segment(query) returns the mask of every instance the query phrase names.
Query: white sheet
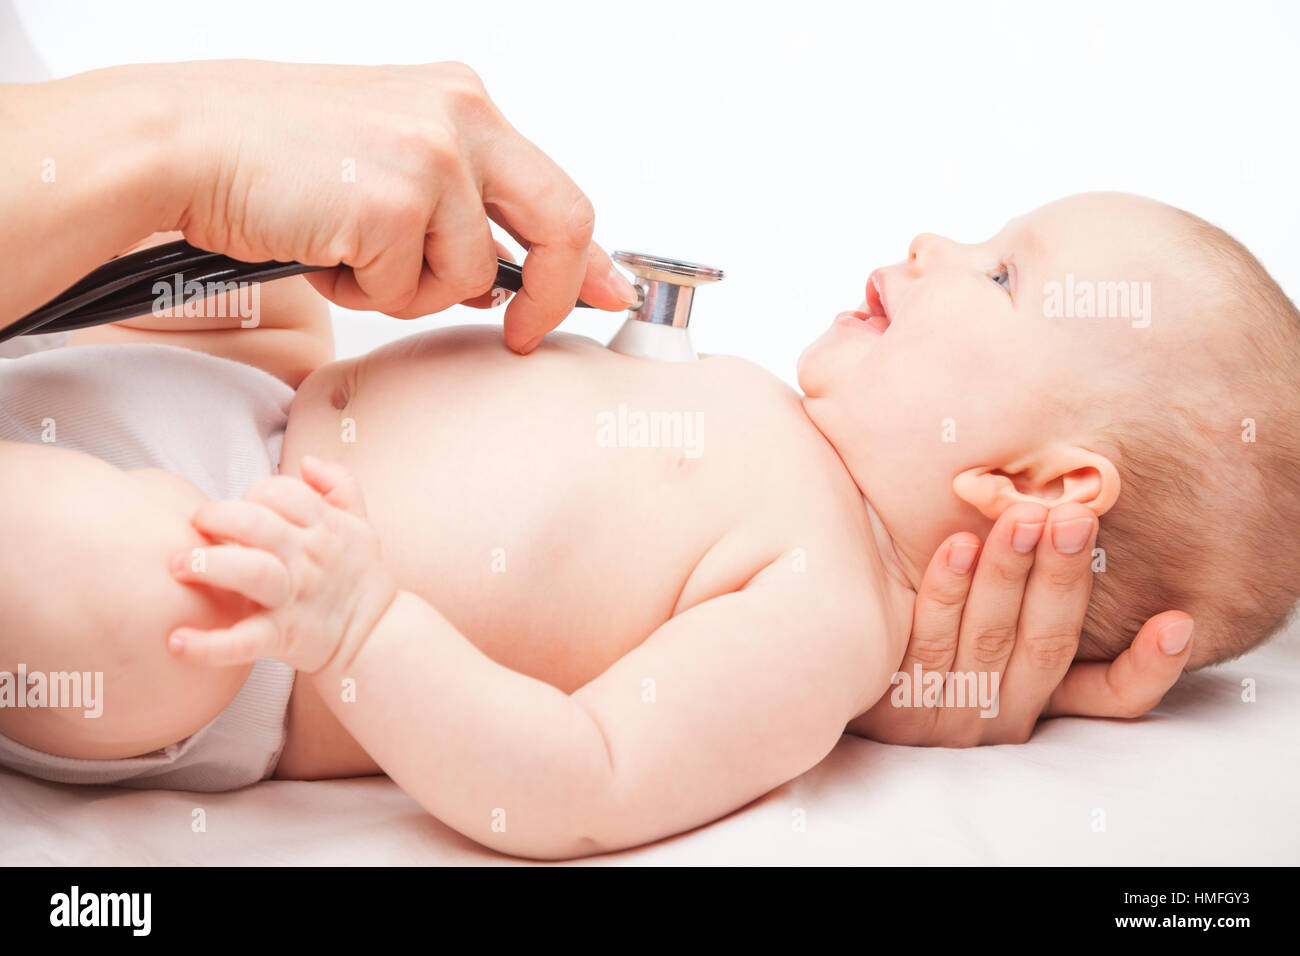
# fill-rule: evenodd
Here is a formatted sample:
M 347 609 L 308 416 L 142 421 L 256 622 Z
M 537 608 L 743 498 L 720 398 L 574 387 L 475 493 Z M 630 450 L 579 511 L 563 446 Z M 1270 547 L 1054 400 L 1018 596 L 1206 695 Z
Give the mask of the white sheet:
M 1300 627 L 1265 648 L 1220 668 L 1184 677 L 1155 714 L 1137 723 L 1068 719 L 1046 722 L 1029 744 L 958 751 L 889 747 L 847 736 L 820 766 L 722 821 L 659 844 L 595 859 L 600 864 L 1300 864 L 1300 739 Z M 489 852 L 432 819 L 386 778 L 323 782 L 269 782 L 231 794 L 211 795 L 60 786 L 0 772 L 0 864 L 490 864 L 515 862 Z M 1244 680 L 1255 681 L 1256 702 L 1242 701 Z M 193 831 L 194 810 L 204 810 L 206 832 Z

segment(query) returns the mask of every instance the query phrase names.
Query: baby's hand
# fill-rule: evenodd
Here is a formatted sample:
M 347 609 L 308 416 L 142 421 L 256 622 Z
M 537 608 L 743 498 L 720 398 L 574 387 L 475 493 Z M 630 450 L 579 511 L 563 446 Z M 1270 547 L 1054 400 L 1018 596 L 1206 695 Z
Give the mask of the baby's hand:
M 198 510 L 192 524 L 218 544 L 172 556 L 171 571 L 179 581 L 237 592 L 263 608 L 230 628 L 206 631 L 180 627 L 169 636 L 169 650 L 182 658 L 210 666 L 231 666 L 271 656 L 311 674 L 339 655 L 350 658 L 359 650 L 396 595 L 397 587 L 381 560 L 378 538 L 366 519 L 359 485 L 344 468 L 307 457 L 300 464 L 303 481 L 286 475 L 269 478 L 254 486 L 241 501 L 209 501 Z

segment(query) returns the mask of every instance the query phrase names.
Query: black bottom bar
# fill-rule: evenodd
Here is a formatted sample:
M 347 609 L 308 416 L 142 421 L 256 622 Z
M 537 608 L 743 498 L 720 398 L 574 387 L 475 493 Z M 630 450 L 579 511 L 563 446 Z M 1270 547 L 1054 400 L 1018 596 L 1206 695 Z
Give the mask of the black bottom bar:
M 904 934 L 919 951 L 936 943 L 1043 945 L 1101 939 L 1148 945 L 1202 938 L 1228 948 L 1264 930 L 1272 939 L 1294 927 L 1294 869 L 730 869 L 719 867 L 682 870 L 552 866 L 463 869 L 11 869 L 0 902 L 0 922 L 8 947 L 26 941 L 45 946 L 75 934 L 77 945 L 153 941 L 215 943 L 324 943 L 334 948 L 352 938 L 371 946 L 397 929 L 420 950 L 480 940 L 495 951 L 512 932 L 525 945 L 644 940 L 649 946 L 737 942 L 751 937 L 770 944 L 787 935 L 804 947 L 847 935 L 866 949 Z

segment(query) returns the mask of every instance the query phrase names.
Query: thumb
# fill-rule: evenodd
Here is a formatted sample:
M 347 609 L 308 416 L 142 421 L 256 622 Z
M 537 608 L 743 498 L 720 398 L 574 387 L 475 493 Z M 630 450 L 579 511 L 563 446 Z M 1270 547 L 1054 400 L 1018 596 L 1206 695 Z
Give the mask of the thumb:
M 1078 662 L 1073 664 L 1051 698 L 1042 716 L 1081 716 L 1131 718 L 1142 716 L 1157 705 L 1183 672 L 1191 653 L 1193 620 L 1181 611 L 1166 611 L 1151 618 L 1143 626 L 1129 647 L 1111 662 Z
M 364 518 L 366 513 L 361 489 L 355 478 L 342 465 L 326 462 L 312 456 L 304 456 L 299 463 L 300 473 L 306 483 L 324 497 L 327 502 L 335 507 Z
M 623 311 L 636 302 L 637 294 L 633 285 L 616 266 L 600 246 L 593 243 L 589 246 L 586 270 L 579 294 L 580 299 L 593 307 L 607 311 Z

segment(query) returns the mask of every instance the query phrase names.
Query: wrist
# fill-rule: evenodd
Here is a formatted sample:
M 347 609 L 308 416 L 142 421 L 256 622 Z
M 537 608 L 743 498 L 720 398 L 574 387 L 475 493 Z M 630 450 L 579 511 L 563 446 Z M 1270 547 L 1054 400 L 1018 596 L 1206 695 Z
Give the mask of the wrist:
M 391 618 L 400 613 L 398 609 L 406 592 L 400 591 L 385 570 L 379 569 L 375 574 L 374 580 L 365 587 L 348 617 L 349 621 L 333 654 L 323 665 L 309 674 L 313 677 L 334 680 L 344 677 L 353 669 L 365 649 Z
M 141 235 L 174 230 L 185 212 L 198 166 L 194 137 L 190 130 L 180 76 L 186 64 L 144 64 L 112 67 L 54 82 L 68 85 L 68 96 L 83 99 L 104 129 L 110 132 L 99 152 L 107 187 L 137 219 L 132 232 Z

